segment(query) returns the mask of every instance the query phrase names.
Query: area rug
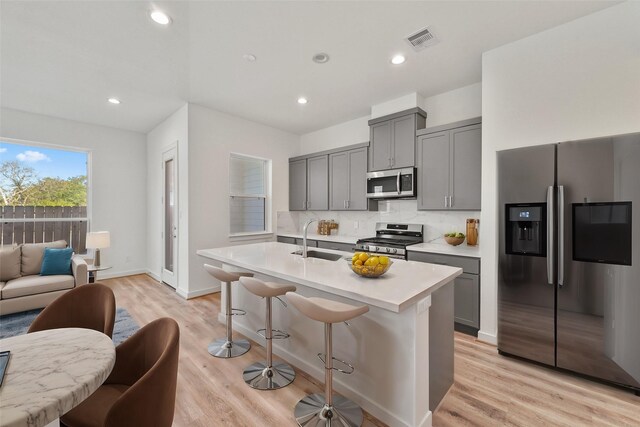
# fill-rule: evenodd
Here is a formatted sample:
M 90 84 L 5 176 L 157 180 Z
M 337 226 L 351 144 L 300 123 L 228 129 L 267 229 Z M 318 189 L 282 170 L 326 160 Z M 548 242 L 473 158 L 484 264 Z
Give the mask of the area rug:
M 28 311 L 0 316 L 0 339 L 25 334 L 33 321 L 43 309 L 37 309 Z M 139 329 L 138 325 L 125 308 L 116 308 L 115 322 L 113 334 L 113 340 L 115 345 L 119 344 L 135 333 Z

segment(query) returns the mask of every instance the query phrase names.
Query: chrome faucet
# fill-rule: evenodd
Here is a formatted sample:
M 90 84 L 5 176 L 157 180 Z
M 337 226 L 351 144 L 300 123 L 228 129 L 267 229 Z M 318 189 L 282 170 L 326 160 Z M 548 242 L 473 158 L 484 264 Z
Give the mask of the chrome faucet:
M 304 225 L 303 230 L 303 242 L 302 255 L 303 259 L 308 257 L 307 252 L 307 236 L 308 226 L 313 222 L 319 221 L 316 219 L 311 219 Z

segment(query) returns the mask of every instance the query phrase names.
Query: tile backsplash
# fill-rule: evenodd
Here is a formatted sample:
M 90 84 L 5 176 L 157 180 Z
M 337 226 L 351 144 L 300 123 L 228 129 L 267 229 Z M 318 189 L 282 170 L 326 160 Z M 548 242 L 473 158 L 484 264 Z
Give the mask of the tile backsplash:
M 480 211 L 417 211 L 417 200 L 390 200 L 388 201 L 379 201 L 379 211 L 303 211 L 295 212 L 283 211 L 277 213 L 277 233 L 300 233 L 305 223 L 310 219 L 323 219 L 328 220 L 332 219 L 339 223 L 337 235 L 360 237 L 370 237 L 375 235 L 375 222 L 415 223 L 424 225 L 424 241 L 427 242 L 441 239 L 444 233 L 454 231 L 466 233 L 466 218 L 480 218 Z M 312 229 L 315 234 L 315 225 Z

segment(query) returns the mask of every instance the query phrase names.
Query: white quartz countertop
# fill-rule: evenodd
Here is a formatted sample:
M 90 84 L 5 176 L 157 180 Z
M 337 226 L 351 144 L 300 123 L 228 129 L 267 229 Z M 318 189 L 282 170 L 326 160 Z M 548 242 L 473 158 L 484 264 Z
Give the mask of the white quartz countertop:
M 460 268 L 434 264 L 400 260 L 393 260 L 393 264 L 385 275 L 375 279 L 360 277 L 351 270 L 348 262 L 342 259 L 335 261 L 313 258 L 305 258 L 290 253 L 298 249 L 297 245 L 274 242 L 266 242 L 237 246 L 198 250 L 198 255 L 265 275 L 299 284 L 366 304 L 395 312 L 402 311 L 449 282 L 462 273 Z M 349 253 L 312 248 L 317 251 L 342 254 L 350 258 Z
M 465 240 L 461 245 L 453 246 L 446 243 L 442 237 L 435 241 L 407 246 L 408 251 L 433 253 L 469 257 L 480 258 L 480 250 L 479 246 L 468 246 Z M 359 238 L 354 236 L 328 235 L 308 234 L 308 239 L 332 242 L 338 242 L 342 243 L 355 244 Z M 303 238 L 302 234 L 292 233 L 277 233 L 278 236 L 297 238 Z
M 110 373 L 115 363 L 115 351 L 113 341 L 107 336 L 94 330 L 74 328 L 65 328 L 42 331 L 0 340 L 0 351 L 9 350 L 11 353 L 3 384 L 0 390 L 0 427 L 40 427 L 54 421 L 86 399 L 103 383 Z
M 480 250 L 479 246 L 469 246 L 464 242 L 457 246 L 450 245 L 443 239 L 439 239 L 433 242 L 423 243 L 407 246 L 408 251 L 432 253 L 468 257 L 480 258 Z

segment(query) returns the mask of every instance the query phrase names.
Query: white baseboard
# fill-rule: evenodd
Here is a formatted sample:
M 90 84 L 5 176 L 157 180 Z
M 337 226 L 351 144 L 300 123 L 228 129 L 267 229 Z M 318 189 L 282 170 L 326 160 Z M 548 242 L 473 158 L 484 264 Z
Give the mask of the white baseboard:
M 151 277 L 155 280 L 159 282 L 161 282 L 161 277 L 155 273 L 150 270 L 148 270 L 147 269 L 146 274 Z
M 359 404 L 364 409 L 379 420 L 388 425 L 412 427 L 396 415 L 381 408 L 381 405 L 370 399 L 364 397 L 346 383 L 334 376 L 333 382 L 334 388 L 337 392 Z M 292 365 L 310 375 L 319 381 L 324 382 L 324 369 L 311 363 L 307 360 L 303 359 L 274 343 L 273 344 L 273 353 Z M 253 341 L 260 343 L 265 339 L 254 331 L 244 326 L 234 322 L 234 329 Z M 431 412 L 429 411 L 421 423 L 419 427 L 431 427 Z M 225 323 L 225 315 L 218 314 L 218 319 L 221 323 Z
M 497 346 L 497 335 L 495 334 L 490 334 L 479 330 L 477 338 L 480 341 Z
M 194 298 L 206 295 L 213 293 L 220 292 L 220 285 L 217 285 L 203 289 L 191 291 L 185 291 L 181 288 L 176 289 L 176 293 L 183 298 L 188 299 Z

